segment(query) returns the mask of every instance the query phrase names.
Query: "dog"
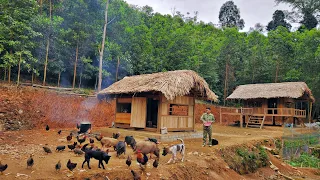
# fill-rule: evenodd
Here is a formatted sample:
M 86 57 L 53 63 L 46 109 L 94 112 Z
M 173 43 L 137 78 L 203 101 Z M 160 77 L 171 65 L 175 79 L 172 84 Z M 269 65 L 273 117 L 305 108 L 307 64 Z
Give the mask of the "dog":
M 214 145 L 218 145 L 218 140 L 214 139 L 211 140 L 212 142 L 213 147 Z
M 82 164 L 82 169 L 86 161 L 87 163 L 87 165 L 89 169 L 91 169 L 90 164 L 90 159 L 93 158 L 99 161 L 98 168 L 101 168 L 101 165 L 104 170 L 105 168 L 103 162 L 104 160 L 107 165 L 111 157 L 107 152 L 101 151 L 89 150 L 85 152 L 85 159 Z
M 181 141 L 181 144 L 177 144 L 172 146 L 168 148 L 169 147 L 165 147 L 164 146 L 162 155 L 165 156 L 168 154 L 172 154 L 172 156 L 168 162 L 167 162 L 168 164 L 172 162 L 172 160 L 174 164 L 175 163 L 176 157 L 178 153 L 180 153 L 182 157 L 181 160 L 182 163 L 184 161 L 185 151 L 185 145 L 183 140 L 179 138 L 177 140 Z

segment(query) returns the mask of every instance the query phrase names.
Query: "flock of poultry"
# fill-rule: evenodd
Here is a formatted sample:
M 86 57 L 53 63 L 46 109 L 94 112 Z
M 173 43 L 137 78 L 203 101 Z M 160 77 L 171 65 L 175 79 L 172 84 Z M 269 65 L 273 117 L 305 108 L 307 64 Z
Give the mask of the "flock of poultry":
M 86 134 L 82 139 L 77 134 L 76 138 L 77 142 L 73 142 L 73 144 L 67 145 L 68 149 L 72 150 L 76 155 L 82 155 L 86 153 L 86 150 L 97 151 L 103 151 L 95 146 L 94 145 L 94 139 L 90 138 L 89 141 L 92 147 L 88 148 L 87 147 L 89 144 L 82 146 L 80 145 L 85 142 L 87 138 Z M 147 155 L 139 150 L 138 149 L 135 153 L 136 155 L 136 159 L 142 169 L 146 167 L 148 160 L 149 160 Z M 78 163 L 72 163 L 70 159 L 69 159 L 66 165 L 66 166 L 71 173 L 76 167 Z M 33 154 L 31 154 L 29 158 L 27 160 L 27 168 L 32 168 L 35 162 L 33 158 Z M 140 174 L 132 170 L 131 171 L 134 180 L 139 180 L 141 179 Z M 3 174 L 3 173 L 8 167 L 7 163 L 3 165 L 0 160 L 0 173 Z M 129 155 L 126 160 L 126 163 L 129 168 L 132 162 L 132 157 Z M 46 154 L 52 153 L 51 149 L 47 146 L 43 146 L 43 149 Z M 55 170 L 58 171 L 60 170 L 62 166 L 60 160 L 59 160 L 55 166 Z M 100 140 L 104 137 L 100 133 L 100 136 L 95 136 L 96 140 L 101 142 L 103 148 L 105 144 Z M 156 158 L 153 163 L 153 167 L 157 168 L 159 164 L 159 158 Z M 65 150 L 66 146 L 57 146 L 55 151 L 61 151 Z M 73 138 L 73 133 L 70 133 L 66 138 L 66 139 L 69 143 Z M 120 134 L 121 133 L 116 133 L 115 135 L 114 133 L 112 138 L 117 139 L 119 138 Z M 156 143 L 157 143 L 157 140 L 153 138 L 149 138 L 149 141 Z M 50 131 L 50 126 L 46 125 L 46 131 Z M 58 132 L 59 136 L 60 135 L 62 131 L 60 129 Z M 106 151 L 107 155 L 109 151 L 109 149 L 108 148 Z M 114 146 L 114 147 L 116 151 L 116 146 Z M 96 158 L 94 157 L 89 157 L 92 158 Z M 78 126 L 77 124 L 77 128 L 79 128 Z M 118 152 L 117 155 L 118 157 Z M 151 154 L 150 157 L 151 159 Z

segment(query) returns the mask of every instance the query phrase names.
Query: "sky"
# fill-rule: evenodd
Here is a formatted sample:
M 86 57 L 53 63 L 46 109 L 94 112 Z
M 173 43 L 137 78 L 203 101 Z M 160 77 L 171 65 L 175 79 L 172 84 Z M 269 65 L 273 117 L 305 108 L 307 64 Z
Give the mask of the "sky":
M 193 16 L 193 12 L 198 11 L 198 19 L 207 22 L 211 22 L 215 24 L 220 23 L 218 18 L 220 7 L 228 0 L 125 0 L 130 4 L 141 6 L 149 5 L 153 8 L 155 12 L 158 12 L 162 14 L 172 14 L 172 9 L 174 8 L 184 14 L 188 12 Z M 281 4 L 277 6 L 274 0 L 233 0 L 240 10 L 241 17 L 245 22 L 245 26 L 244 31 L 248 31 L 250 27 L 254 27 L 255 23 L 260 23 L 266 26 L 272 19 L 272 15 L 275 10 L 292 10 L 289 6 Z

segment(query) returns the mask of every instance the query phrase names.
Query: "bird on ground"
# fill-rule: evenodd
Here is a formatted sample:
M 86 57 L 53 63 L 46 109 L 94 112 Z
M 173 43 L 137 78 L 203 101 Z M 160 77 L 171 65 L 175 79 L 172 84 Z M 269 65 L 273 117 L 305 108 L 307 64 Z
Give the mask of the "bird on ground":
M 63 130 L 59 130 L 58 133 L 60 135 L 62 131 Z
M 49 154 L 47 153 L 52 153 L 51 149 L 48 147 L 44 146 L 43 148 L 46 153 Z
M 159 164 L 159 160 L 157 158 L 153 163 L 153 167 L 157 168 Z
M 66 138 L 68 142 L 72 140 L 72 133 L 70 133 Z
M 60 159 L 57 164 L 55 166 L 56 171 L 60 170 L 61 168 L 61 164 Z
M 47 124 L 45 129 L 47 130 L 45 131 L 49 131 L 50 128 Z
M 31 169 L 34 164 L 33 155 L 31 154 L 27 161 L 27 168 L 31 167 Z
M 126 165 L 127 163 L 128 167 L 131 165 L 132 161 L 131 155 L 130 157 L 129 155 L 126 161 Z
M 132 170 L 131 171 L 131 172 L 134 178 L 134 180 L 141 180 L 141 176 L 136 172 Z
M 75 169 L 77 165 L 77 163 L 72 163 L 70 159 L 69 159 L 67 163 L 67 167 L 72 173 L 73 169 Z
M 3 165 L 0 160 L 0 173 L 3 174 L 3 172 L 7 169 L 8 165 L 7 164 Z

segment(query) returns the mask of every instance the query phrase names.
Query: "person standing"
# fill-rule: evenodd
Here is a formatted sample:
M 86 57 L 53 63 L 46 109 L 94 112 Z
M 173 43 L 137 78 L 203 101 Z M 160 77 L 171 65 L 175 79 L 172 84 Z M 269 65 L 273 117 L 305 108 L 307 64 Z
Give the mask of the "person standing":
M 203 122 L 203 145 L 202 145 L 203 147 L 206 146 L 207 135 L 209 137 L 208 142 L 209 147 L 213 146 L 212 145 L 212 123 L 216 122 L 215 121 L 214 115 L 211 113 L 211 109 L 210 108 L 206 108 L 206 112 L 202 115 L 200 120 Z

